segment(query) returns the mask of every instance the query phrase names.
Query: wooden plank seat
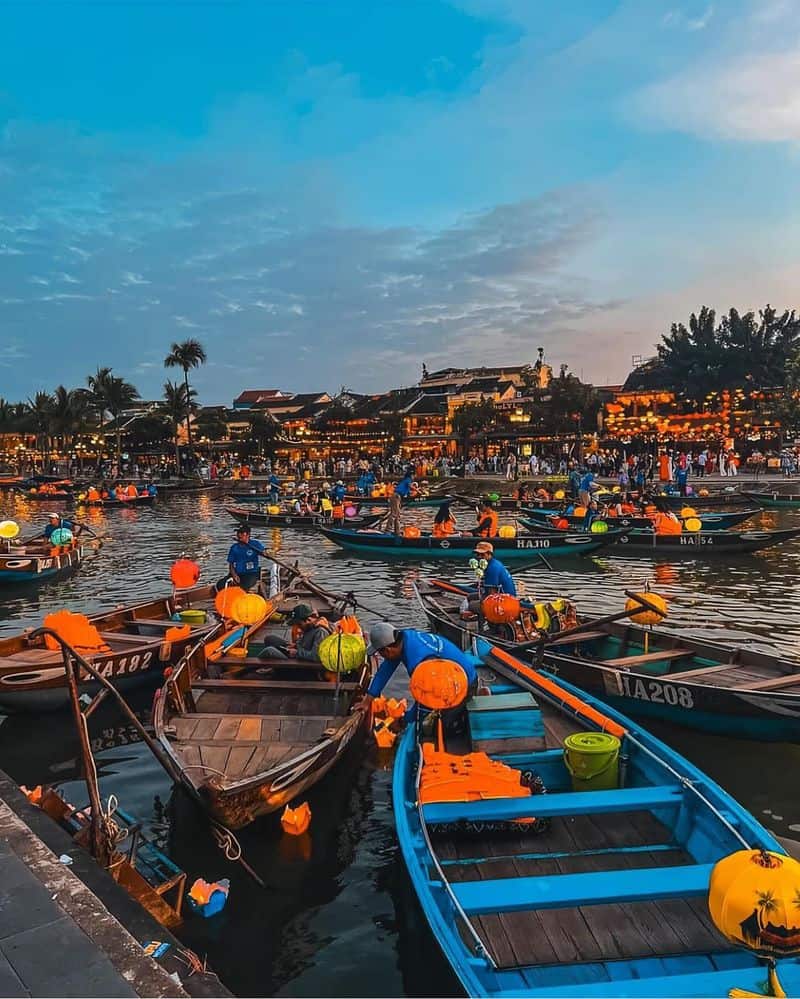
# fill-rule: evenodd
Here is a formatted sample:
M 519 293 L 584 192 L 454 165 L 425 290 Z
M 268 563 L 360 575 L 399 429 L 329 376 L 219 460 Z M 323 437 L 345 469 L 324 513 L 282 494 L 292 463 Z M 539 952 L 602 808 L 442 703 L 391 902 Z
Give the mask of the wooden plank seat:
M 134 618 L 130 623 L 133 625 L 141 625 L 166 630 L 173 627 L 181 627 L 188 624 L 192 631 L 201 631 L 214 627 L 214 622 L 195 623 L 180 621 L 176 621 L 169 619 L 154 619 Z
M 287 745 L 304 744 L 310 745 L 319 740 L 328 729 L 334 729 L 343 723 L 344 718 L 334 718 L 330 714 L 301 716 L 195 713 L 173 718 L 167 734 L 174 743 L 180 747 L 199 746 L 226 748 L 248 745 L 254 746 L 278 741 Z
M 151 643 L 161 643 L 160 636 L 152 636 L 136 635 L 123 632 L 100 632 L 100 637 L 108 644 L 114 643 L 141 646 Z
M 212 691 L 229 692 L 236 690 L 257 692 L 261 690 L 265 691 L 285 689 L 301 692 L 326 692 L 331 694 L 335 693 L 335 685 L 325 681 L 305 681 L 289 680 L 285 681 L 226 679 L 192 680 L 192 689 Z M 343 683 L 339 684 L 339 690 L 351 692 L 359 688 L 357 683 Z M 302 682 L 302 690 L 297 689 Z
M 545 644 L 546 649 L 565 645 L 577 644 L 602 638 L 609 638 L 608 633 L 601 631 L 585 631 L 553 640 L 548 640 Z
M 604 660 L 603 664 L 608 666 L 617 667 L 623 667 L 632 666 L 654 662 L 677 659 L 694 655 L 694 651 L 687 649 L 670 649 L 661 651 L 637 655 Z
M 793 674 L 784 674 L 780 676 L 762 679 L 749 682 L 738 683 L 728 689 L 739 690 L 766 690 L 796 685 L 800 682 L 800 672 Z
M 509 878 L 455 883 L 451 886 L 466 915 L 577 907 L 589 905 L 634 902 L 693 897 L 707 894 L 713 865 L 695 865 L 614 871 L 611 877 L 608 871 L 550 876 Z
M 500 798 L 461 802 L 436 802 L 422 806 L 425 823 L 438 825 L 463 821 L 510 821 L 524 818 L 561 816 L 560 817 L 680 807 L 683 800 L 683 789 L 677 785 L 665 785 L 590 792 L 566 792 L 517 798 Z
M 218 665 L 255 669 L 259 668 L 304 669 L 319 670 L 323 669 L 321 663 L 314 661 L 295 659 L 249 657 L 238 657 L 227 655 L 216 660 Z

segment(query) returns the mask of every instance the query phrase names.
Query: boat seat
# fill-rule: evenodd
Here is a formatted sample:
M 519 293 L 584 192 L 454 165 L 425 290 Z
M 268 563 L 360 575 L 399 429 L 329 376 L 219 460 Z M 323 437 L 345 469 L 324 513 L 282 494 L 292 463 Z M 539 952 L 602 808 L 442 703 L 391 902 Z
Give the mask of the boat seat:
M 146 636 L 114 631 L 115 632 L 99 632 L 101 638 L 107 643 L 117 642 L 123 644 L 134 644 L 140 646 L 149 641 L 157 640 L 157 636 Z
M 795 685 L 800 682 L 800 673 L 794 674 L 785 674 L 780 676 L 757 680 L 745 683 L 736 684 L 728 689 L 737 690 L 766 690 Z
M 657 901 L 661 899 L 688 898 L 707 895 L 713 864 L 699 864 L 682 866 L 523 877 L 451 883 L 451 887 L 467 916 L 546 909 L 569 908 L 582 906 Z
M 179 621 L 174 621 L 170 619 L 152 619 L 134 618 L 131 624 L 166 629 L 173 627 L 180 627 L 185 624 L 189 624 L 192 629 L 195 630 L 209 626 L 209 622 L 205 622 L 201 624 Z
M 462 821 L 511 821 L 525 818 L 566 817 L 579 815 L 679 808 L 683 799 L 682 787 L 675 785 L 663 785 L 600 791 L 584 792 L 566 792 L 517 798 L 500 798 L 461 802 L 444 802 L 430 803 L 423 806 L 424 821 L 429 824 L 444 824 Z
M 687 649 L 671 649 L 661 651 L 632 656 L 603 660 L 603 665 L 614 667 L 624 667 L 682 658 L 694 655 L 694 651 Z
M 600 638 L 609 638 L 608 633 L 601 631 L 585 631 L 553 640 L 549 640 L 545 642 L 545 648 L 551 648 L 563 645 L 577 644 Z
M 528 692 L 497 694 L 488 697 L 474 697 L 467 702 L 470 734 L 473 749 L 491 754 L 513 752 L 533 751 L 545 748 L 545 732 L 541 713 L 533 696 Z
M 230 678 L 224 679 L 192 680 L 192 689 L 216 692 L 230 692 L 235 691 L 252 692 L 278 690 L 291 690 L 299 693 L 306 692 L 320 692 L 333 694 L 335 690 L 335 685 L 326 681 L 307 681 L 289 680 L 285 681 L 261 680 L 244 680 Z M 342 683 L 338 686 L 340 691 L 356 691 L 359 687 L 359 683 Z

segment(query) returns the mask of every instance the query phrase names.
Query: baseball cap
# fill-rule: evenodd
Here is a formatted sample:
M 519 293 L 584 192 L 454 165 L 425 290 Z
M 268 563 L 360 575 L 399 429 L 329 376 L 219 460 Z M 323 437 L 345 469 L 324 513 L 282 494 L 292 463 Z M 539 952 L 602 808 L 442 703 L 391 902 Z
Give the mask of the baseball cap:
M 385 621 L 376 623 L 370 628 L 369 635 L 369 644 L 366 653 L 370 655 L 394 643 L 395 639 L 395 629 L 393 625 Z
M 313 608 L 308 604 L 300 603 L 295 606 L 290 613 L 289 618 L 292 621 L 304 621 L 311 617 L 315 612 Z
M 235 531 L 236 534 L 245 533 L 251 533 L 251 528 L 249 524 L 243 523 L 238 525 Z
M 492 543 L 485 541 L 481 541 L 474 546 L 474 552 L 481 554 L 493 554 L 494 549 Z
M 54 512 L 51 512 L 47 514 L 47 518 L 50 519 L 61 519 L 59 514 Z

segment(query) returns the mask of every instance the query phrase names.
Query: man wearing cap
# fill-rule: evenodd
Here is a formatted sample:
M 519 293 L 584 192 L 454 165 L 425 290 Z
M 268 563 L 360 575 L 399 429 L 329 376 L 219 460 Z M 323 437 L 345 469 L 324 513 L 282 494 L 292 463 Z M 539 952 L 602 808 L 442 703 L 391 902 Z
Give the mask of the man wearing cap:
M 246 591 L 256 588 L 260 588 L 260 573 L 259 558 L 264 556 L 267 551 L 261 542 L 251 538 L 251 528 L 247 525 L 242 523 L 236 530 L 235 534 L 236 540 L 229 550 L 227 559 L 228 563 L 228 577 L 221 581 L 222 586 L 229 579 Z
M 410 677 L 421 662 L 433 658 L 450 660 L 461 666 L 465 671 L 468 682 L 468 696 L 474 694 L 477 684 L 477 670 L 471 658 L 446 638 L 432 633 L 410 629 L 397 629 L 388 622 L 379 622 L 370 628 L 368 654 L 378 653 L 383 660 L 371 682 L 365 697 L 367 705 L 375 697 L 380 695 L 398 666 L 403 663 Z M 417 707 L 414 703 L 406 713 L 405 720 L 410 721 L 416 717 Z
M 319 647 L 322 641 L 333 632 L 329 624 L 311 605 L 301 603 L 295 606 L 287 619 L 289 623 L 296 626 L 299 632 L 296 641 L 288 641 L 277 636 L 268 635 L 267 642 L 258 658 L 269 659 L 273 658 L 284 659 L 292 658 L 320 664 Z
M 61 517 L 58 513 L 47 513 L 48 522 L 43 531 L 42 536 L 49 542 L 52 535 L 55 530 L 62 528 L 71 531 L 75 537 L 80 533 L 82 529 L 80 525 L 76 526 L 72 521 Z
M 487 559 L 487 564 L 481 581 L 484 592 L 500 592 L 517 597 L 516 587 L 512 576 L 507 568 L 494 554 L 494 549 L 492 543 L 485 541 L 481 541 L 474 547 L 474 554 L 480 559 Z

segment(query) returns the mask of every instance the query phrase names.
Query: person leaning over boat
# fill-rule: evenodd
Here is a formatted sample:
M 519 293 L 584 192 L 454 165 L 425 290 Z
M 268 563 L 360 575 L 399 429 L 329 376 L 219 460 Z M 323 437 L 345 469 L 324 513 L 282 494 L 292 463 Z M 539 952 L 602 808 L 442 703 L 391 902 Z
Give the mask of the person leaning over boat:
M 242 523 L 236 530 L 235 534 L 236 540 L 229 550 L 227 559 L 228 563 L 228 575 L 217 583 L 217 589 L 221 589 L 230 579 L 236 585 L 247 591 L 254 589 L 261 589 L 259 558 L 266 556 L 266 550 L 263 544 L 255 539 L 251 539 L 251 528 L 247 525 Z
M 319 649 L 320 643 L 334 631 L 328 621 L 309 605 L 301 603 L 295 606 L 287 619 L 296 635 L 296 639 L 288 641 L 278 636 L 268 635 L 267 643 L 258 658 L 296 659 L 320 664 Z
M 466 674 L 468 683 L 467 699 L 475 694 L 477 686 L 477 670 L 469 656 L 447 639 L 435 634 L 408 628 L 398 629 L 388 622 L 379 622 L 371 627 L 369 635 L 368 655 L 379 654 L 383 660 L 371 681 L 364 699 L 364 704 L 369 705 L 374 698 L 380 695 L 399 665 L 403 664 L 410 677 L 421 662 L 429 659 L 444 659 L 452 661 L 461 666 Z M 463 713 L 463 707 L 442 713 L 442 717 L 448 727 L 452 726 Z M 404 722 L 415 721 L 417 714 L 417 705 L 413 703 L 404 716 Z

